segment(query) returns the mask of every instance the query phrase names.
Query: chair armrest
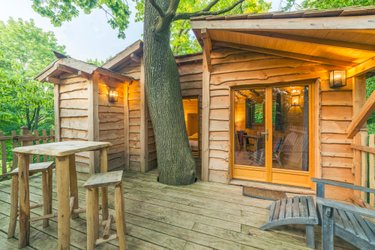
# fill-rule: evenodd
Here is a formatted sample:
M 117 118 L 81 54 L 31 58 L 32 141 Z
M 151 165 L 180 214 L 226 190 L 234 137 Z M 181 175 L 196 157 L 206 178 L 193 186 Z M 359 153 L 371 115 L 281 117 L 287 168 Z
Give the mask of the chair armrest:
M 334 181 L 332 180 L 322 179 L 312 178 L 312 181 L 318 184 L 319 185 L 328 185 L 345 188 L 362 191 L 367 193 L 371 193 L 375 194 L 375 189 L 373 189 L 365 187 L 355 185 L 343 182 Z
M 359 207 L 352 205 L 346 204 L 336 201 L 318 197 L 316 199 L 317 204 L 320 205 L 332 208 L 336 208 L 336 209 L 345 211 L 373 218 L 375 218 L 375 210 L 368 209 Z

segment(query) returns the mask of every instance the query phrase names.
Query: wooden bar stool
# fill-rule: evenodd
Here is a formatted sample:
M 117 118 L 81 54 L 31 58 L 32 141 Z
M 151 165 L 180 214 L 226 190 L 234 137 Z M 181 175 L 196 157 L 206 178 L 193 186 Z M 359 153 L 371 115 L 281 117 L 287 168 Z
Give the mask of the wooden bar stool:
M 96 245 L 118 238 L 119 243 L 119 247 L 121 250 L 125 250 L 125 228 L 124 209 L 123 192 L 122 179 L 123 171 L 114 171 L 112 172 L 100 173 L 91 175 L 84 185 L 87 190 L 86 201 L 87 235 L 87 249 L 90 250 L 94 249 Z M 104 226 L 103 237 L 99 239 L 99 195 L 98 188 L 108 187 L 109 186 L 115 186 L 115 214 L 116 234 L 109 235 L 109 232 L 111 224 L 112 216 L 109 216 L 107 220 L 102 222 Z
M 43 220 L 43 228 L 48 227 L 49 223 L 49 218 L 53 217 L 52 210 L 52 167 L 55 162 L 43 162 L 39 163 L 29 164 L 29 174 L 30 176 L 37 173 L 42 173 L 42 185 L 43 199 L 43 203 L 30 206 L 30 210 L 31 209 L 43 206 L 43 216 L 31 218 L 30 222 L 31 221 Z M 17 219 L 19 211 L 18 205 L 19 197 L 19 192 L 18 187 L 19 183 L 18 178 L 18 167 L 9 173 L 12 177 L 11 200 L 10 218 L 8 230 L 8 238 L 14 237 Z

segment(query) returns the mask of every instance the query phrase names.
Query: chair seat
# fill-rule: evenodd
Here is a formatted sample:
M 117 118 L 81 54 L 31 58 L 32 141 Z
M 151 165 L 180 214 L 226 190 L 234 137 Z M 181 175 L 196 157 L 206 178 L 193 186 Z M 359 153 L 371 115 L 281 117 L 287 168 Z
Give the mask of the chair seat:
M 103 173 L 100 173 L 91 175 L 84 185 L 84 187 L 89 188 L 105 186 L 114 185 L 121 183 L 122 179 L 123 171 L 121 170 L 119 171 L 115 171 Z
M 55 163 L 52 161 L 48 162 L 33 163 L 29 165 L 29 173 L 34 173 L 41 172 L 48 169 L 50 167 Z M 20 169 L 16 168 L 9 173 L 12 175 L 18 174 L 19 170 Z
M 296 224 L 315 225 L 319 223 L 318 218 L 315 207 L 313 198 L 310 196 L 297 196 L 278 200 L 273 202 L 271 206 L 268 223 L 267 223 L 260 228 L 263 230 L 267 230 L 278 226 Z

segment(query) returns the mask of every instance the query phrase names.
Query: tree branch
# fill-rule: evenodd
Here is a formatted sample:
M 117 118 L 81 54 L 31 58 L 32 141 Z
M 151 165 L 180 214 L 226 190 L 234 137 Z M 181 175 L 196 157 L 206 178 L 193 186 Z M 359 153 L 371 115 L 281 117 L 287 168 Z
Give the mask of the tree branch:
M 161 18 L 164 18 L 165 17 L 165 13 L 164 12 L 161 8 L 155 1 L 156 0 L 149 0 L 149 1 L 154 8 L 156 9 L 159 14 Z
M 244 2 L 244 0 L 240 0 L 233 4 L 233 5 L 221 10 L 217 11 L 208 11 L 204 10 L 207 9 L 208 5 L 206 8 L 200 11 L 192 13 L 179 13 L 175 15 L 174 20 L 178 20 L 189 19 L 193 17 L 200 16 L 215 15 L 219 15 L 227 12 L 230 11 L 236 7 Z M 216 5 L 215 0 L 210 3 L 210 4 L 214 4 L 212 6 Z
M 210 11 L 213 6 L 217 4 L 220 0 L 214 0 L 210 2 L 206 7 L 207 8 L 205 8 L 201 11 Z

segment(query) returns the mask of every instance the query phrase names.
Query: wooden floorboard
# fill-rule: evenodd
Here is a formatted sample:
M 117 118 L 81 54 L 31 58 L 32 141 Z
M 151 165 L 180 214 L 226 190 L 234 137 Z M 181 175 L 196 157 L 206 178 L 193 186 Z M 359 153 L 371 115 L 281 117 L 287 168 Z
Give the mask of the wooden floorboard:
M 124 177 L 124 187 L 127 249 L 182 249 L 186 250 L 231 249 L 306 249 L 303 227 L 285 227 L 278 230 L 262 231 L 258 228 L 267 221 L 269 201 L 242 196 L 242 187 L 216 183 L 198 182 L 192 185 L 180 187 L 168 186 L 156 182 L 157 173 L 153 171 L 146 174 L 127 172 Z M 18 245 L 18 238 L 17 227 L 15 239 L 7 239 L 7 229 L 9 220 L 10 198 L 10 180 L 0 182 L 0 249 L 15 249 Z M 31 224 L 30 246 L 26 249 L 55 249 L 57 245 L 57 220 L 53 217 L 48 228 L 42 229 L 42 220 Z M 81 213 L 80 217 L 71 221 L 71 249 L 86 249 L 86 233 L 85 215 Z M 41 181 L 41 176 L 31 176 L 30 181 L 30 202 L 38 203 L 42 200 Z M 88 176 L 84 174 L 79 174 L 78 179 L 80 208 L 85 206 L 85 191 L 82 186 Z M 100 246 L 96 249 L 117 249 L 119 243 L 115 240 Z M 336 240 L 336 249 L 351 249 L 351 246 L 340 240 Z M 42 208 L 37 208 L 32 210 L 31 216 L 37 216 L 42 214 Z M 317 248 L 320 248 L 320 228 L 316 227 Z M 110 208 L 113 208 L 113 190 L 109 189 L 109 196 Z M 56 189 L 54 181 L 53 208 L 56 213 Z

